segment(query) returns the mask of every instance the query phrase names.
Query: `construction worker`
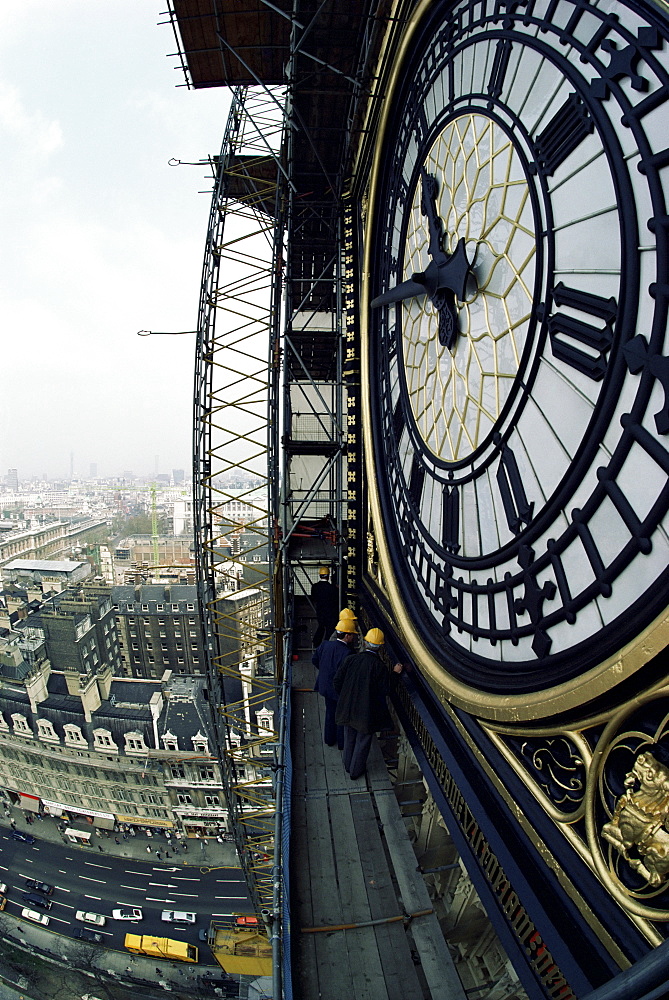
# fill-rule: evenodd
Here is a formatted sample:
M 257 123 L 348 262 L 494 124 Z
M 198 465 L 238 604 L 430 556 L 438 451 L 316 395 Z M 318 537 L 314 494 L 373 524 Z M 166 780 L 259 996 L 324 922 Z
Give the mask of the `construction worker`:
M 351 651 L 357 651 L 357 637 L 358 629 L 357 624 L 358 620 L 353 610 L 352 610 L 347 607 L 341 609 L 338 617 L 340 621 L 348 621 L 352 626 L 352 631 L 356 632 L 356 637 L 353 641 L 351 647 Z M 328 638 L 333 639 L 337 637 L 334 631 Z
M 312 657 L 312 663 L 318 668 L 318 674 L 314 688 L 325 699 L 325 717 L 323 731 L 324 742 L 329 746 L 337 745 L 343 751 L 343 728 L 336 725 L 335 716 L 337 701 L 337 694 L 333 686 L 333 679 L 343 659 L 352 652 L 352 646 L 357 637 L 355 625 L 348 619 L 342 619 L 337 624 L 332 638 L 324 642 L 317 648 Z
M 338 588 L 329 581 L 330 569 L 326 566 L 321 566 L 319 570 L 319 580 L 311 586 L 311 599 L 314 605 L 317 622 L 317 628 L 313 638 L 314 649 L 318 647 L 326 636 L 330 636 L 338 620 L 339 595 Z
M 362 652 L 344 658 L 334 678 L 333 687 L 338 696 L 335 718 L 336 724 L 344 727 L 343 761 L 345 769 L 353 780 L 364 774 L 373 733 L 393 725 L 386 703 L 390 682 L 390 673 L 380 658 L 379 654 L 385 642 L 383 632 L 377 628 L 372 628 L 365 634 Z M 396 673 L 401 673 L 403 669 L 402 663 L 396 663 L 391 670 Z

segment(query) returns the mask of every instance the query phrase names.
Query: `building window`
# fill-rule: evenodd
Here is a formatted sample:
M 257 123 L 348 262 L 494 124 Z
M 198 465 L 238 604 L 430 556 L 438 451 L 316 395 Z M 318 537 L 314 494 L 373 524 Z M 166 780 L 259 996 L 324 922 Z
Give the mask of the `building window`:
M 125 733 L 125 752 L 146 752 L 147 748 L 142 734 L 138 732 Z
M 81 731 L 80 727 L 72 724 L 67 724 L 63 727 L 65 735 L 65 740 L 66 744 L 75 745 L 85 745 L 86 741 Z
M 55 732 L 51 720 L 39 719 L 37 722 L 39 738 L 53 741 L 57 741 L 59 738 Z
M 204 797 L 206 806 L 212 807 L 216 807 L 220 805 L 220 801 L 218 795 L 205 795 Z
M 171 774 L 172 778 L 177 779 L 185 779 L 185 771 L 183 766 L 179 765 L 171 765 Z
M 199 753 L 203 753 L 208 754 L 209 751 L 208 746 L 208 740 L 199 733 L 196 736 L 192 737 L 193 747 L 194 752 Z
M 164 610 L 164 605 L 162 604 L 157 604 L 156 607 L 157 611 L 159 611 L 159 612 Z
M 173 612 L 177 612 L 179 611 L 179 607 L 178 603 L 173 603 L 171 606 L 171 608 Z
M 189 793 L 177 793 L 177 800 L 179 804 L 184 805 L 192 804 L 192 799 Z
M 171 750 L 175 751 L 178 750 L 178 738 L 171 733 L 167 733 L 162 736 L 164 747 L 167 750 Z
M 142 604 L 142 611 L 146 612 L 150 609 L 149 608 L 148 604 Z M 145 621 L 146 623 L 146 618 Z
M 200 779 L 204 781 L 210 781 L 215 780 L 214 768 L 209 767 L 200 767 L 199 769 Z
M 26 717 L 15 712 L 11 717 L 13 721 L 15 733 L 32 736 L 32 731 L 30 728 Z
M 187 604 L 187 610 L 190 611 L 194 611 L 195 609 L 194 604 Z

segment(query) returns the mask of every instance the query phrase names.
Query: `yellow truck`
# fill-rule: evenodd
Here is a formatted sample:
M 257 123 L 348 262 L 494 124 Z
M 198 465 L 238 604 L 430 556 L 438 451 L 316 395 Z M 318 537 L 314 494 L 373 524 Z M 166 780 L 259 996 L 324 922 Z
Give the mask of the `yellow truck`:
M 124 945 L 131 953 L 153 956 L 151 957 L 194 963 L 198 963 L 198 948 L 185 942 L 163 937 L 156 937 L 148 935 L 138 935 L 127 933 L 125 937 Z

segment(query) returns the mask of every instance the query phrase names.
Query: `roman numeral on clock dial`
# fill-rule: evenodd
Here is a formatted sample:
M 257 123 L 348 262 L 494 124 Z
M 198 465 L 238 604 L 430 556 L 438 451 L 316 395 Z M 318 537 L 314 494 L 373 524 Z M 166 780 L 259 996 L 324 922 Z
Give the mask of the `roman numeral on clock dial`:
M 595 325 L 579 319 L 568 313 L 557 312 L 549 316 L 547 323 L 553 356 L 595 381 L 600 381 L 606 372 L 607 364 L 606 354 L 612 346 L 614 331 L 613 325 L 617 314 L 617 301 L 613 298 L 606 298 L 578 289 L 571 288 L 560 281 L 554 288 L 552 298 L 555 305 L 567 307 L 574 311 L 583 313 L 599 320 L 601 325 Z M 538 313 L 542 319 L 545 309 L 539 306 Z

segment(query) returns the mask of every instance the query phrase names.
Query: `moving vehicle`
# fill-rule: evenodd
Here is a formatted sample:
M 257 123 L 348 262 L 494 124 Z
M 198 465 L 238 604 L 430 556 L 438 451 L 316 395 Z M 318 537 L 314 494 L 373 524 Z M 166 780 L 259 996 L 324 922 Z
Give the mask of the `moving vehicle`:
M 24 842 L 31 845 L 34 844 L 36 839 L 31 834 L 16 830 L 12 830 L 11 835 L 12 839 Z
M 44 882 L 31 878 L 26 878 L 26 885 L 28 888 L 47 895 L 53 894 L 55 887 Z
M 139 921 L 143 919 L 143 913 L 141 909 L 137 907 L 123 907 L 112 910 L 112 918 L 116 920 L 129 921 Z
M 76 911 L 75 919 L 85 922 L 94 924 L 98 926 L 105 926 L 107 918 L 103 915 L 88 911 L 80 911 Z
M 47 915 L 36 911 L 26 907 L 22 909 L 21 916 L 24 918 L 46 926 L 50 923 L 50 919 Z
M 7 891 L 7 884 L 3 882 L 0 882 L 0 894 L 6 895 Z
M 96 943 L 100 943 L 103 941 L 103 937 L 100 933 L 88 928 L 77 928 L 74 932 L 74 937 Z
M 195 924 L 197 920 L 197 915 L 193 912 L 169 910 L 163 910 L 161 914 L 161 920 L 165 922 L 183 924 Z
M 133 953 L 153 956 L 153 957 L 194 963 L 198 963 L 198 948 L 185 942 L 167 938 L 162 938 L 146 935 L 125 934 L 124 946 Z
M 52 905 L 52 901 L 46 897 L 32 891 L 31 893 L 24 893 L 22 896 L 23 901 L 34 906 L 40 907 L 44 909 L 50 909 Z

